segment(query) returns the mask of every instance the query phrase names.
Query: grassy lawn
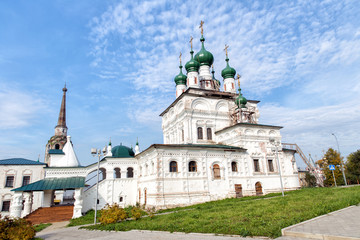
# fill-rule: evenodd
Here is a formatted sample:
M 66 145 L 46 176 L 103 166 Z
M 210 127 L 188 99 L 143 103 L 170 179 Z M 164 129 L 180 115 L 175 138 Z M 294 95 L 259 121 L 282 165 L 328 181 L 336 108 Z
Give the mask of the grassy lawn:
M 42 223 L 40 224 L 34 225 L 35 231 L 38 232 L 39 232 L 53 224 L 49 223 Z
M 352 205 L 360 204 L 360 186 L 345 188 L 311 188 L 288 192 L 285 197 L 279 197 L 255 200 L 257 198 L 228 199 L 200 204 L 194 205 L 187 211 L 181 211 L 165 215 L 156 216 L 152 219 L 148 218 L 143 218 L 137 221 L 127 221 L 114 224 L 90 226 L 83 227 L 89 229 L 127 231 L 132 229 L 153 230 L 176 232 L 189 232 L 227 234 L 232 234 L 244 236 L 265 236 L 273 238 L 281 236 L 281 229 L 288 226 Z

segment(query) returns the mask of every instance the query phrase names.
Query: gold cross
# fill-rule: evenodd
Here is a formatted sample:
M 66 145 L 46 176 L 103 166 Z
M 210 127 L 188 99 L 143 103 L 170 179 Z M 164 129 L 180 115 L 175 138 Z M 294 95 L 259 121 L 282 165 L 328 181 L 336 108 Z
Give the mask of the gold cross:
M 201 20 L 199 28 L 201 29 L 201 33 L 203 36 L 203 27 L 204 21 Z
M 238 74 L 237 73 L 238 86 L 240 89 L 240 80 L 241 76 Z
M 228 51 L 226 50 L 230 47 L 226 44 L 225 45 L 224 51 L 226 52 L 226 57 L 228 57 Z
M 179 56 L 180 62 L 180 66 L 181 64 L 181 58 L 182 54 L 181 51 Z
M 192 43 L 193 37 L 191 35 L 190 41 L 189 41 L 191 45 L 191 50 L 192 48 Z

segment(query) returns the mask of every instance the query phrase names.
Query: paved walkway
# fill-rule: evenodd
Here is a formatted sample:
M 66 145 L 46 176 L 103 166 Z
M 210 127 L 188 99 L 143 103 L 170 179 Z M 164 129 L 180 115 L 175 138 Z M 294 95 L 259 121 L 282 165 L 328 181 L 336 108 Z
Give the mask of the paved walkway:
M 360 206 L 353 206 L 324 215 L 286 228 L 282 230 L 283 236 L 277 239 L 280 240 L 300 240 L 307 239 L 340 240 L 360 240 Z M 187 234 L 183 233 L 174 233 L 155 231 L 142 231 L 136 230 L 125 232 L 91 231 L 77 228 L 79 227 L 64 228 L 67 222 L 56 223 L 40 232 L 35 236 L 48 240 L 78 240 L 82 239 L 93 240 L 111 240 L 115 239 L 130 240 L 149 240 L 153 239 L 160 240 L 231 240 L 239 239 L 246 240 L 252 239 L 255 240 L 268 239 L 264 237 L 246 238 L 236 236 L 217 236 L 213 234 L 207 234 L 191 233 Z
M 304 238 L 321 239 L 334 239 L 332 240 L 339 239 L 360 239 L 360 206 L 350 206 L 350 207 L 343 209 L 324 215 L 309 220 L 286 228 L 282 230 L 282 235 L 284 236 Z M 283 236 L 281 239 L 285 239 Z

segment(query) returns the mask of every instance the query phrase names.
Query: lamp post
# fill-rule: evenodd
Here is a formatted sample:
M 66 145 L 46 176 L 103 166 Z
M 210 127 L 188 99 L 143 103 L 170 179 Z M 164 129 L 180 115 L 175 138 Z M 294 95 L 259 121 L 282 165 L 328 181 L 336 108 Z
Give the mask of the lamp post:
M 276 155 L 278 167 L 279 168 L 279 172 L 281 187 L 282 195 L 284 198 L 284 192 L 282 178 L 280 163 L 278 155 L 278 149 L 279 143 L 275 141 L 275 139 L 274 138 L 270 138 L 270 142 L 274 147 L 272 147 L 272 151 L 273 149 L 274 148 L 275 148 Z
M 91 153 L 94 157 L 97 156 L 98 156 L 98 159 L 97 174 L 96 191 L 95 206 L 94 224 L 96 224 L 97 220 L 97 213 L 98 197 L 98 190 L 99 176 L 99 172 L 100 160 L 101 156 L 104 156 L 104 154 L 102 154 L 100 149 L 93 148 L 91 149 Z
M 345 175 L 343 166 L 341 158 L 341 154 L 340 152 L 338 140 L 335 134 L 333 133 L 331 134 L 335 137 L 336 141 L 339 154 L 340 162 L 341 169 L 345 184 L 347 187 L 347 183 Z

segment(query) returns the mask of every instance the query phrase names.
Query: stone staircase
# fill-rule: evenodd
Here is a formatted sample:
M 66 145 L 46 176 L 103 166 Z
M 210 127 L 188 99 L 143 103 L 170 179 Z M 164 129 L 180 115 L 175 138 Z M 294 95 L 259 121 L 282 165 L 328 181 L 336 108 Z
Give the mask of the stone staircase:
M 40 208 L 31 213 L 25 217 L 23 218 L 30 221 L 32 224 L 49 223 L 67 221 L 71 219 L 73 215 L 73 210 L 74 206 L 54 206 L 52 207 Z

